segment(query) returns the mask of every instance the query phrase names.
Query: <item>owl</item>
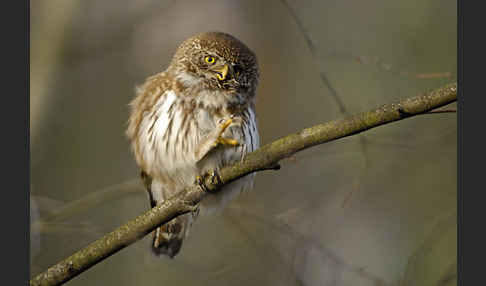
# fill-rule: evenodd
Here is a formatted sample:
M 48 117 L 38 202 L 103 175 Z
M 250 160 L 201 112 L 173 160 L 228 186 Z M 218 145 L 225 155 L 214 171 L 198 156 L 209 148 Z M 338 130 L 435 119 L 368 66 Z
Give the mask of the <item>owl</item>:
M 259 138 L 255 110 L 256 90 L 259 79 L 259 70 L 256 56 L 246 45 L 236 38 L 228 34 L 220 32 L 206 32 L 194 36 L 186 40 L 179 46 L 166 70 L 147 78 L 145 82 L 137 88 L 136 96 L 131 103 L 131 112 L 126 133 L 129 139 L 137 163 L 141 170 L 141 177 L 148 192 L 151 207 L 161 204 L 172 196 L 195 183 L 197 178 L 242 160 L 246 154 L 259 148 Z M 199 212 L 186 214 L 178 217 L 153 231 L 152 251 L 158 256 L 175 257 L 179 252 L 183 242 L 198 215 L 209 213 L 222 208 L 238 194 L 253 187 L 254 174 L 252 174 L 224 186 L 222 190 L 216 194 L 209 194 L 199 205 Z

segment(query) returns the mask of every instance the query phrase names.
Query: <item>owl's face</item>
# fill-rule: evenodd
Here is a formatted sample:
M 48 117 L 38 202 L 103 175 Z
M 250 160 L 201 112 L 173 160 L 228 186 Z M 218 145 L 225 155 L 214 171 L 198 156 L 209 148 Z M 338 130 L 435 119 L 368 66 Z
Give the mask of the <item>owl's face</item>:
M 173 69 L 185 85 L 202 85 L 206 88 L 253 93 L 258 83 L 259 74 L 257 60 L 255 55 L 247 46 L 237 39 L 228 34 L 217 32 L 209 32 L 194 36 L 183 42 L 175 54 L 169 69 Z

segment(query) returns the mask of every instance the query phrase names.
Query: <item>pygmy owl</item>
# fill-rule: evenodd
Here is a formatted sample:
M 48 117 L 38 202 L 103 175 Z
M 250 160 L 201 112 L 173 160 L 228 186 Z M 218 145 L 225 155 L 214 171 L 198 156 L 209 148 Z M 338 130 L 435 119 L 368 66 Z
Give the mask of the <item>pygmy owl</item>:
M 255 100 L 259 74 L 256 56 L 245 44 L 229 34 L 218 32 L 207 32 L 189 38 L 180 45 L 167 69 L 148 78 L 137 90 L 135 99 L 131 103 L 131 112 L 127 132 L 137 162 L 141 169 L 142 178 L 148 191 L 151 207 L 161 204 L 173 195 L 195 183 L 196 178 L 241 160 L 248 153 L 260 147 L 255 110 Z M 197 214 L 191 213 L 177 217 L 154 231 L 152 249 L 156 255 L 164 254 L 172 258 L 179 253 L 183 242 Z M 237 194 L 244 190 L 253 188 L 253 174 L 226 185 L 218 194 L 210 194 L 199 205 L 201 213 L 221 208 Z

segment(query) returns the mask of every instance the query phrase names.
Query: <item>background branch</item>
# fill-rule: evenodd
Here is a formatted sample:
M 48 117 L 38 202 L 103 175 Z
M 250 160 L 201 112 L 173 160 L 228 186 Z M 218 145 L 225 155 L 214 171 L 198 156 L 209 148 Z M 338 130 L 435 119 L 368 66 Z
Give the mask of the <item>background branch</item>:
M 375 127 L 417 115 L 425 113 L 453 102 L 457 101 L 457 84 L 453 83 L 423 95 L 406 99 L 397 103 L 384 105 L 367 112 L 307 128 L 297 133 L 279 139 L 251 153 L 241 163 L 222 169 L 219 173 L 219 181 L 207 176 L 204 181 L 204 189 L 211 191 L 216 191 L 226 184 L 253 172 L 275 168 L 281 160 L 307 148 L 356 134 Z M 173 196 L 163 204 L 156 207 L 132 220 L 55 265 L 31 280 L 29 285 L 59 285 L 73 278 L 102 260 L 140 239 L 157 227 L 180 215 L 196 210 L 196 206 L 204 197 L 206 193 L 201 186 L 195 185 Z
M 311 54 L 314 63 L 315 63 L 318 70 L 320 80 L 324 86 L 330 93 L 333 99 L 337 105 L 341 114 L 345 116 L 350 116 L 351 114 L 347 109 L 345 104 L 329 79 L 327 73 L 322 70 L 318 63 L 319 61 L 318 51 L 309 33 L 305 27 L 301 20 L 298 16 L 296 12 L 286 0 L 281 0 L 282 3 L 288 11 L 290 15 L 296 24 L 299 30 L 302 34 L 305 40 L 305 42 Z M 370 160 L 367 153 L 368 147 L 368 142 L 364 135 L 359 135 L 359 142 L 364 164 L 363 163 L 363 168 L 354 189 L 350 193 L 347 199 L 343 202 L 343 206 L 349 200 L 356 189 L 360 187 L 362 181 L 365 176 L 367 171 L 370 164 Z
M 138 178 L 136 178 L 95 191 L 77 200 L 70 202 L 55 210 L 50 211 L 48 215 L 45 216 L 41 219 L 35 222 L 33 226 L 37 224 L 61 222 L 96 205 L 107 201 L 111 201 L 122 198 L 125 195 L 133 194 L 143 192 L 146 190 L 141 186 Z

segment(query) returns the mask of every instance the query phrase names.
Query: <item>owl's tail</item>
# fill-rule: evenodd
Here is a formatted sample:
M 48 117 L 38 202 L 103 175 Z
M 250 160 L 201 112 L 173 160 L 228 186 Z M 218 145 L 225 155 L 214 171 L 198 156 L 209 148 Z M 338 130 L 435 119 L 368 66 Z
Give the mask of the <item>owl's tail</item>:
M 153 232 L 153 239 L 151 247 L 152 252 L 157 256 L 164 255 L 173 258 L 179 253 L 184 239 L 188 234 L 193 221 L 197 215 L 197 212 L 193 212 L 179 216 L 173 219 L 169 222 L 157 228 Z M 152 209 L 158 204 L 164 203 L 164 194 L 162 186 L 159 181 L 152 180 L 152 177 L 143 171 L 141 171 L 141 178 L 149 194 L 150 206 Z
M 162 226 L 157 228 L 153 233 L 153 242 L 151 247 L 153 252 L 156 256 L 165 255 L 173 259 L 179 252 L 182 246 L 183 240 L 187 235 L 192 224 L 192 214 L 186 214 L 175 218 L 169 222 Z

